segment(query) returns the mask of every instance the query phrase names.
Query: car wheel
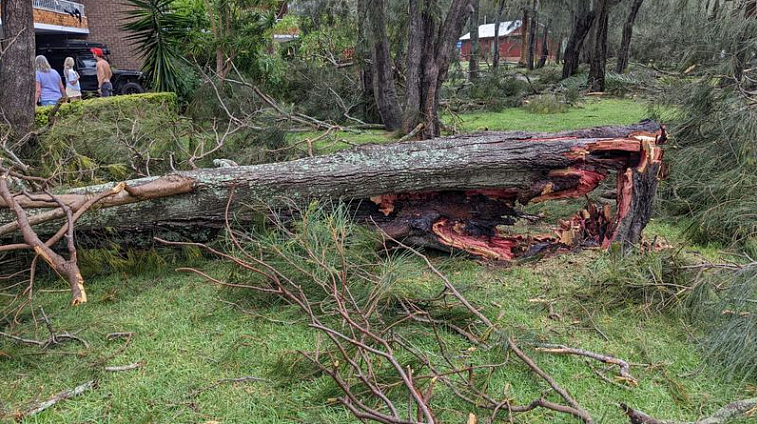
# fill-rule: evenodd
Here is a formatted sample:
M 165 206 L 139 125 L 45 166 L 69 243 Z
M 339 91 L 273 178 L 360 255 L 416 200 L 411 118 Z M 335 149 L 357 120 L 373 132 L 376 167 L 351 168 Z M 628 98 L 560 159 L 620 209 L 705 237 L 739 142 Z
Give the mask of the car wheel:
M 124 95 L 137 94 L 144 93 L 145 89 L 139 84 L 134 82 L 130 82 L 123 85 L 120 90 L 120 94 Z

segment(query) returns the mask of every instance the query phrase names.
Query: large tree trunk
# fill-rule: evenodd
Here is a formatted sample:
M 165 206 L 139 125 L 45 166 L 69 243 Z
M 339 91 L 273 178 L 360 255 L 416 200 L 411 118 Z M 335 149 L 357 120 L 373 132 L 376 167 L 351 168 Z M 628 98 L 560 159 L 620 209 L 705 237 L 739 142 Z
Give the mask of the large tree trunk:
M 599 128 L 554 134 L 500 133 L 480 134 L 385 145 L 371 145 L 329 155 L 273 164 L 181 172 L 158 178 L 150 178 L 78 189 L 59 195 L 59 200 L 68 204 L 74 212 L 91 196 L 120 187 L 116 194 L 104 199 L 96 212 L 83 216 L 75 228 L 84 236 L 109 231 L 130 235 L 159 230 L 177 230 L 192 237 L 224 226 L 228 206 L 239 222 L 250 218 L 248 206 L 258 200 L 268 208 L 277 209 L 308 205 L 314 200 L 350 200 L 356 218 L 376 224 L 393 237 L 436 248 L 461 250 L 489 258 L 509 260 L 550 246 L 607 245 L 617 240 L 627 245 L 638 243 L 649 216 L 663 154 L 657 145 L 665 140 L 665 132 L 653 121 L 632 126 Z M 583 197 L 613 173 L 617 174 L 618 206 L 614 215 L 610 207 L 592 207 L 564 222 L 553 233 L 530 236 L 511 234 L 498 226 L 510 226 L 523 219 L 533 219 L 516 210 L 517 204 Z M 19 196 L 16 202 L 27 210 L 55 214 L 56 203 Z M 15 231 L 5 202 L 0 201 L 0 240 Z M 36 227 L 40 234 L 58 229 L 49 222 Z M 30 222 L 39 224 L 39 214 L 30 216 Z
M 367 122 L 377 122 L 380 118 L 377 113 L 374 92 L 373 76 L 372 55 L 372 50 L 370 47 L 371 32 L 367 6 L 367 2 L 358 2 L 358 42 L 356 46 L 356 56 L 360 64 L 360 72 L 362 92 L 362 119 Z
M 594 24 L 595 16 L 595 11 L 585 7 L 580 10 L 575 18 L 574 26 L 564 52 L 564 62 L 562 74 L 563 79 L 568 78 L 574 75 L 578 69 L 581 51 L 586 38 Z
M 0 43 L 0 123 L 4 123 L 3 116 L 11 126 L 11 138 L 19 138 L 33 129 L 35 112 L 34 107 L 35 86 L 34 67 L 35 43 L 32 2 L 28 0 L 2 0 L 0 4 L 2 17 L 2 27 L 3 37 Z
M 422 62 L 424 51 L 425 30 L 424 15 L 424 5 L 422 0 L 409 0 L 409 16 L 407 61 L 406 86 L 403 125 L 403 132 L 410 133 L 418 123 L 420 114 L 419 112 L 421 104 L 421 91 L 423 72 Z
M 424 127 L 420 137 L 426 139 L 440 136 L 441 128 L 438 113 L 441 87 L 447 76 L 452 55 L 461 32 L 466 22 L 472 13 L 471 0 L 453 0 L 446 17 L 438 32 L 438 36 L 429 35 L 429 29 L 432 35 L 435 25 L 427 23 L 426 34 L 427 34 L 426 45 L 427 52 L 424 56 L 424 63 L 425 69 L 422 89 L 423 95 L 421 110 L 424 118 Z M 429 11 L 428 16 L 432 15 L 435 11 Z M 433 22 L 430 17 L 427 22 Z
M 380 115 L 387 130 L 392 131 L 400 129 L 402 125 L 402 113 L 394 82 L 394 75 L 385 23 L 384 0 L 375 0 L 370 2 L 368 12 L 371 25 L 373 41 L 372 57 L 373 61 L 374 93 Z
M 539 0 L 533 0 L 533 8 L 531 13 L 531 17 L 529 26 L 528 41 L 527 69 L 532 70 L 534 69 L 536 53 L 536 33 L 538 25 L 538 20 Z
M 500 0 L 499 5 L 497 11 L 496 20 L 494 45 L 493 60 L 493 70 L 496 75 L 497 70 L 498 70 L 500 58 L 500 28 L 502 17 L 503 12 L 505 4 L 505 0 Z
M 523 17 L 521 21 L 521 40 L 520 57 L 518 62 L 519 66 L 526 66 L 528 57 L 527 53 L 528 51 L 528 37 L 530 33 L 530 17 L 529 12 L 527 7 L 524 7 L 523 12 Z
M 628 64 L 630 52 L 630 46 L 632 38 L 634 24 L 640 8 L 644 0 L 634 0 L 628 17 L 624 25 L 621 44 L 620 47 L 616 69 L 616 73 L 623 73 L 626 69 Z
M 470 25 L 470 38 L 471 48 L 469 58 L 469 79 L 474 80 L 478 78 L 479 74 L 480 49 L 479 36 L 479 0 L 472 0 L 473 13 L 469 21 Z
M 607 58 L 607 45 L 609 18 L 610 0 L 597 0 L 596 20 L 594 25 L 595 31 L 595 36 L 592 53 L 590 57 L 590 68 L 588 84 L 590 92 L 603 92 L 605 87 L 606 62 Z

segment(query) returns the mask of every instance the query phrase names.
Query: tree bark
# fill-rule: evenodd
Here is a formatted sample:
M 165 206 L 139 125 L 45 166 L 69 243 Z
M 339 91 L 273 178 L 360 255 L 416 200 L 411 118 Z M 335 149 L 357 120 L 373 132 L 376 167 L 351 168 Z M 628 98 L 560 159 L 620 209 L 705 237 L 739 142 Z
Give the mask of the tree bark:
M 470 36 L 471 48 L 469 58 L 469 78 L 471 81 L 477 79 L 479 75 L 480 44 L 479 41 L 479 0 L 472 0 L 473 13 L 469 21 L 470 25 Z
M 624 25 L 621 44 L 618 56 L 618 60 L 616 68 L 616 73 L 624 73 L 628 64 L 630 52 L 630 47 L 635 21 L 641 6 L 644 0 L 634 0 L 628 17 Z
M 521 66 L 526 66 L 528 57 L 527 53 L 528 51 L 528 37 L 530 33 L 530 15 L 527 7 L 524 7 L 523 12 L 523 17 L 521 21 L 521 44 L 519 64 Z
M 500 58 L 500 26 L 503 12 L 505 4 L 505 0 L 500 0 L 499 5 L 497 11 L 496 20 L 494 45 L 493 60 L 493 68 L 495 75 L 498 69 Z
M 365 122 L 375 122 L 380 120 L 375 107 L 376 103 L 374 95 L 372 58 L 372 50 L 369 45 L 370 35 L 371 30 L 368 15 L 367 2 L 358 2 L 357 6 L 358 10 L 358 41 L 356 47 L 356 54 L 357 58 L 360 62 L 360 72 L 362 92 L 362 117 Z
M 535 69 L 534 68 L 536 53 L 536 31 L 538 26 L 538 22 L 539 0 L 534 0 L 531 13 L 531 20 L 529 25 L 528 42 L 528 46 L 527 69 L 531 70 Z
M 386 29 L 384 7 L 384 0 L 375 0 L 370 2 L 368 11 L 373 41 L 372 57 L 373 65 L 374 94 L 380 116 L 387 130 L 394 131 L 402 128 L 402 112 L 396 90 L 387 34 Z
M 403 122 L 403 132 L 406 134 L 410 133 L 417 125 L 419 118 L 419 113 L 421 102 L 421 91 L 423 71 L 422 64 L 424 49 L 425 32 L 424 13 L 424 5 L 422 0 L 409 0 L 408 52 L 407 57 L 406 89 Z
M 610 0 L 597 0 L 596 19 L 594 26 L 595 32 L 595 36 L 592 53 L 590 57 L 589 88 L 589 92 L 603 92 L 605 87 L 606 62 L 607 58 L 607 43 L 609 18 Z
M 574 75 L 578 69 L 580 61 L 580 54 L 586 38 L 593 26 L 596 14 L 594 10 L 585 7 L 577 13 L 575 20 L 574 26 L 566 47 L 564 54 L 564 62 L 562 74 L 563 79 L 568 78 Z
M 449 68 L 450 61 L 462 29 L 472 13 L 471 0 L 453 0 L 444 22 L 439 29 L 437 37 L 432 36 L 435 25 L 428 23 L 433 22 L 430 17 L 434 12 L 429 9 L 426 32 L 426 54 L 424 54 L 424 62 L 425 70 L 422 90 L 423 96 L 421 109 L 424 120 L 424 127 L 420 138 L 427 139 L 437 137 L 441 134 L 441 127 L 438 113 L 441 87 L 446 78 Z
M 127 181 L 124 190 L 102 200 L 96 213 L 84 215 L 77 223 L 77 233 L 99 234 L 104 228 L 124 234 L 176 229 L 195 237 L 202 231 L 223 228 L 230 194 L 234 192 L 230 210 L 240 222 L 250 218 L 245 205 L 258 201 L 275 210 L 294 205 L 307 206 L 314 200 L 350 200 L 357 219 L 377 224 L 392 237 L 410 239 L 413 243 L 449 250 L 461 250 L 486 257 L 509 260 L 549 246 L 586 244 L 606 246 L 615 241 L 628 245 L 637 243 L 648 220 L 662 154 L 657 144 L 665 141 L 665 132 L 652 121 L 632 126 L 599 128 L 552 134 L 502 133 L 480 134 L 413 142 L 366 146 L 330 155 L 274 164 L 180 172 L 163 177 Z M 618 206 L 615 215 L 607 208 L 593 207 L 561 224 L 554 234 L 529 237 L 501 234 L 497 226 L 513 224 L 524 216 L 514 208 L 519 204 L 569 198 L 582 198 L 613 172 L 618 174 Z M 16 202 L 27 211 L 38 210 L 28 218 L 39 234 L 59 228 L 51 222 L 41 223 L 36 217 L 41 212 L 51 214 L 58 204 L 17 196 Z M 72 190 L 57 197 L 74 211 L 87 199 L 114 188 L 114 183 Z M 7 202 L 0 202 L 0 239 L 13 233 L 13 216 L 7 212 Z
M 546 65 L 549 55 L 549 31 L 550 23 L 548 20 L 544 27 L 542 42 L 542 46 L 540 59 L 536 67 L 540 69 Z
M 0 43 L 0 118 L 4 117 L 10 125 L 11 135 L 13 139 L 22 137 L 33 129 L 35 110 L 34 100 L 35 96 L 35 84 L 34 67 L 35 43 L 32 2 L 27 0 L 3 0 L 0 4 L 2 16 L 2 25 L 3 37 Z

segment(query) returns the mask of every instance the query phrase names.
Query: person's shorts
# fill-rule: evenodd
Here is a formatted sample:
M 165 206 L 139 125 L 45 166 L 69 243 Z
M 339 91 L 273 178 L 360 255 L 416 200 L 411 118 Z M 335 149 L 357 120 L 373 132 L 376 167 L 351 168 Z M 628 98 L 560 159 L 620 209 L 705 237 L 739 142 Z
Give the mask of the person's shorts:
M 81 97 L 82 95 L 81 91 L 71 88 L 66 87 L 66 93 L 67 97 L 75 98 L 76 97 Z
M 41 100 L 40 102 L 41 106 L 53 106 L 57 104 L 58 102 L 58 100 Z
M 105 82 L 101 85 L 100 90 L 100 96 L 102 97 L 106 97 L 113 96 L 113 87 L 111 82 Z

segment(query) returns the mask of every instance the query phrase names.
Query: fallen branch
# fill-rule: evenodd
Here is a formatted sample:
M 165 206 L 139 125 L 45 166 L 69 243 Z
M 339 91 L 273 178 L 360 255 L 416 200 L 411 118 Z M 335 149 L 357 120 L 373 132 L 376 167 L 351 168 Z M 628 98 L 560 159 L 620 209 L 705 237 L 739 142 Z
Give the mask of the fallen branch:
M 17 413 L 14 418 L 19 421 L 37 414 L 53 406 L 59 402 L 77 397 L 89 391 L 97 388 L 98 380 L 91 380 L 74 388 L 74 389 L 64 391 L 57 394 L 50 399 L 28 409 L 25 412 Z
M 620 404 L 621 408 L 629 418 L 631 424 L 723 424 L 735 419 L 752 417 L 757 414 L 757 398 L 752 398 L 733 402 L 723 407 L 710 416 L 691 422 L 683 422 L 658 420 L 650 416 L 645 413 L 634 409 L 625 404 Z
M 588 351 L 581 349 L 573 348 L 562 345 L 543 344 L 535 349 L 540 352 L 555 354 L 584 356 L 607 364 L 619 366 L 621 378 L 634 386 L 638 385 L 638 380 L 630 374 L 630 365 L 627 361 L 611 356 Z
M 144 364 L 141 362 L 138 362 L 134 363 L 122 366 L 115 366 L 105 367 L 104 370 L 108 372 L 120 372 L 133 370 L 141 367 Z

